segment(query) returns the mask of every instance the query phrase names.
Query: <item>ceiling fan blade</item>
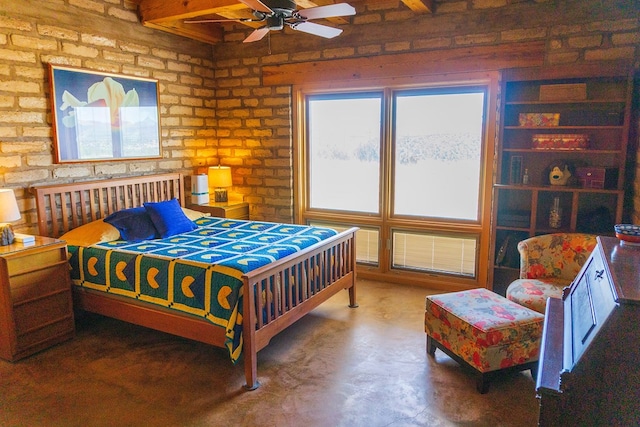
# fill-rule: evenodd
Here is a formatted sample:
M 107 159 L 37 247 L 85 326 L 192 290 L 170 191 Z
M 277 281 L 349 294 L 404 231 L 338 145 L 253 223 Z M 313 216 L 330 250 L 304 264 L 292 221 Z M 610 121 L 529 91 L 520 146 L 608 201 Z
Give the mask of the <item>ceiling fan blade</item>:
M 269 32 L 269 28 L 268 27 L 264 27 L 254 30 L 244 41 L 243 39 L 243 43 L 255 42 L 260 40 Z
M 295 30 L 319 36 L 326 38 L 332 38 L 338 36 L 344 30 L 331 27 L 310 22 L 298 22 L 290 24 L 291 28 Z
M 254 10 L 269 14 L 273 13 L 273 10 L 271 9 L 259 0 L 238 0 L 242 3 Z
M 356 13 L 355 8 L 350 5 L 346 3 L 339 3 L 330 5 L 314 7 L 306 9 L 300 10 L 299 9 L 298 13 L 302 18 L 311 19 L 318 19 L 331 17 L 344 16 L 355 15 Z

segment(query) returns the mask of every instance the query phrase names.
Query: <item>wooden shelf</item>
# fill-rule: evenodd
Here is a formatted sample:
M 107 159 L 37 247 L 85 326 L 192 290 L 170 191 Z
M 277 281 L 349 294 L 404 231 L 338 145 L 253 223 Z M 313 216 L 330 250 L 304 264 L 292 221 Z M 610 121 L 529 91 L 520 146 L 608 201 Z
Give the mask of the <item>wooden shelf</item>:
M 568 126 L 543 127 L 512 126 L 505 126 L 504 129 L 511 130 L 526 130 L 530 131 L 533 130 L 541 132 L 544 131 L 548 131 L 548 133 L 557 133 L 556 130 L 589 130 L 612 129 L 624 129 L 624 127 L 619 125 L 604 125 L 584 126 L 582 125 Z
M 605 104 L 624 104 L 626 101 L 623 99 L 586 99 L 586 100 L 546 101 L 510 101 L 505 103 L 505 105 L 552 105 L 559 104 L 557 105 L 578 104 L 592 104 L 596 103 Z
M 496 258 L 500 249 L 506 241 L 519 241 L 537 235 L 558 232 L 588 232 L 594 234 L 613 234 L 613 224 L 623 221 L 624 182 L 631 114 L 633 71 L 627 68 L 615 75 L 605 65 L 585 68 L 584 73 L 560 67 L 556 70 L 540 69 L 538 76 L 533 68 L 522 72 L 513 71 L 505 72 L 502 91 L 504 110 L 497 149 L 498 163 L 493 188 L 492 245 L 491 280 L 500 281 L 509 276 L 506 269 L 516 269 L 519 256 L 515 245 L 509 244 L 509 265 L 497 265 Z M 606 188 L 589 188 L 573 186 L 549 186 L 549 170 L 555 161 L 565 162 L 570 168 L 585 167 L 617 169 L 617 181 Z M 532 137 L 537 134 L 568 133 L 587 134 L 590 140 L 588 149 L 570 150 L 531 149 Z M 557 99 L 540 101 L 540 86 L 577 84 L 586 86 L 586 99 Z M 559 126 L 519 126 L 519 115 L 531 113 L 559 113 Z M 550 228 L 548 219 L 551 206 L 555 197 L 559 197 L 562 209 L 560 228 Z M 526 168 L 529 175 L 529 184 L 516 184 Z M 512 165 L 519 165 L 519 170 L 512 171 Z
M 615 194 L 623 191 L 618 189 L 593 188 L 589 188 L 569 186 L 557 186 L 545 185 L 541 186 L 517 184 L 494 184 L 494 188 L 503 189 L 527 191 L 561 192 L 576 193 L 594 193 Z
M 618 154 L 622 154 L 621 150 L 596 150 L 592 149 L 580 150 L 555 150 L 543 149 L 521 148 L 504 148 L 503 152 L 535 153 L 540 154 L 552 154 L 558 156 L 558 155 L 579 154 L 592 154 L 596 155 L 600 154 L 605 155 Z

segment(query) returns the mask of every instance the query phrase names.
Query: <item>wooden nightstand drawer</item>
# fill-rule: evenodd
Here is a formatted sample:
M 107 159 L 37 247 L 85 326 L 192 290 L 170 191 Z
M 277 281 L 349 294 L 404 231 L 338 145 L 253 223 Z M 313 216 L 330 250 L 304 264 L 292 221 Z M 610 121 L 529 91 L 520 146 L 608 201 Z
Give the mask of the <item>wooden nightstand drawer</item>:
M 62 251 L 57 249 L 56 249 L 32 253 L 26 251 L 15 256 L 7 257 L 6 259 L 8 272 L 9 276 L 14 276 L 34 270 L 34 268 L 39 268 L 60 262 L 66 262 L 66 259 L 62 255 Z
M 39 298 L 14 305 L 14 312 L 16 327 L 16 333 L 19 337 L 24 335 L 33 330 L 44 328 L 53 323 L 70 318 L 69 314 L 71 310 L 70 303 L 70 290 L 68 291 L 62 291 Z
M 31 266 L 31 271 L 26 271 L 21 274 L 12 276 L 10 282 L 10 287 L 11 297 L 14 304 L 41 296 L 49 294 L 55 291 L 70 289 L 65 277 L 69 272 L 66 261 L 64 261 L 50 267 L 40 268 L 34 269 L 38 266 Z
M 58 343 L 71 339 L 75 335 L 73 317 L 66 317 L 46 325 L 30 330 L 19 336 L 16 344 L 14 360 L 20 359 L 50 347 Z
M 218 203 L 210 202 L 209 204 L 197 205 L 189 205 L 188 208 L 202 212 L 208 213 L 216 217 L 234 219 L 249 220 L 249 206 L 247 202 L 235 203 Z

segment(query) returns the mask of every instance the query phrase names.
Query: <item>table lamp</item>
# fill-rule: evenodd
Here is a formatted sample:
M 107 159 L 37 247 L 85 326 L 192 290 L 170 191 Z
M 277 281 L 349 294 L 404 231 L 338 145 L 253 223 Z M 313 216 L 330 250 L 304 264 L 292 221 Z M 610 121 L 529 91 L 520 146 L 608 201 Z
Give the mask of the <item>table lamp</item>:
M 16 221 L 21 218 L 20 212 L 17 203 L 13 189 L 0 189 L 0 245 L 3 246 L 13 243 L 14 239 L 14 234 L 10 222 Z
M 230 167 L 217 166 L 213 166 L 208 168 L 208 183 L 210 190 L 213 189 L 215 202 L 228 202 L 227 187 L 232 187 L 232 179 Z

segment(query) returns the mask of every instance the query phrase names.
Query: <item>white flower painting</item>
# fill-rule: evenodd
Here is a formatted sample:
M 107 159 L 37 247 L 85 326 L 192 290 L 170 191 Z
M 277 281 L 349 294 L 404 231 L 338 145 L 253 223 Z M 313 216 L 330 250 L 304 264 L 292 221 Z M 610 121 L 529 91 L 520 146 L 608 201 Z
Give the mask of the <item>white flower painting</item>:
M 160 158 L 160 152 L 157 84 L 154 80 L 135 79 L 52 66 L 51 75 L 53 84 L 54 112 L 57 144 L 56 149 L 58 162 L 96 160 L 113 160 L 137 158 Z

